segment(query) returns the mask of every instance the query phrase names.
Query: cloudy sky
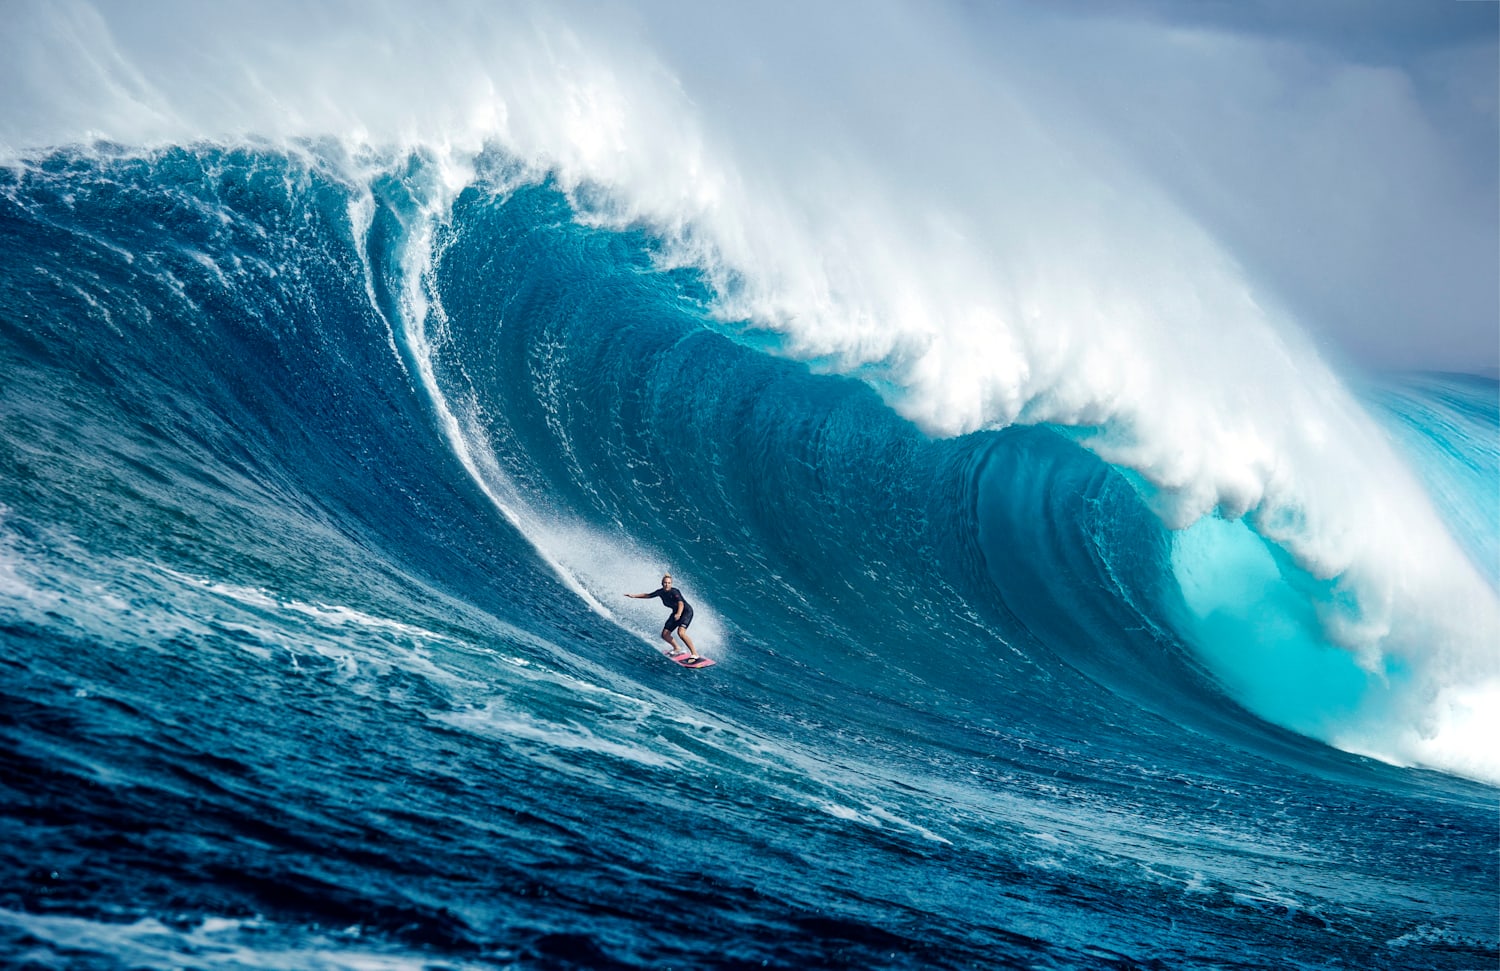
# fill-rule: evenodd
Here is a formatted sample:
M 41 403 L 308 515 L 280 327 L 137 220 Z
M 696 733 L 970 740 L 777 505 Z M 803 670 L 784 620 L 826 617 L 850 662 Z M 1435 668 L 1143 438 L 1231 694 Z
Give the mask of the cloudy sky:
M 1053 12 L 1054 32 L 1064 44 L 1075 40 L 1097 57 L 1077 57 L 1070 85 L 1159 178 L 1224 239 L 1253 272 L 1273 282 L 1309 330 L 1326 335 L 1363 364 L 1494 371 L 1500 340 L 1500 195 L 1500 125 L 1498 118 L 1500 3 L 1453 0 L 1198 2 L 1194 0 L 1148 0 L 1141 2 L 1036 4 Z

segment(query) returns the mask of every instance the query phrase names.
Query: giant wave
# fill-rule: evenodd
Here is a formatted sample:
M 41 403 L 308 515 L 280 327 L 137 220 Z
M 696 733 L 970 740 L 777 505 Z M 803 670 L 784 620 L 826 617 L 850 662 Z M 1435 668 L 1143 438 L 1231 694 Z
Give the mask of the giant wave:
M 424 290 L 435 234 L 458 194 L 477 180 L 485 193 L 550 177 L 586 225 L 649 231 L 659 266 L 697 269 L 711 293 L 709 315 L 740 341 L 864 380 L 925 433 L 949 436 L 1021 423 L 1059 427 L 1129 476 L 1172 529 L 1213 517 L 1245 522 L 1270 548 L 1294 593 L 1300 642 L 1335 645 L 1357 660 L 1374 697 L 1334 718 L 1296 719 L 1298 729 L 1383 758 L 1500 779 L 1483 713 L 1497 709 L 1497 597 L 1386 433 L 1272 297 L 1165 191 L 1118 160 L 1083 162 L 1104 149 L 1066 101 L 1047 95 L 1019 57 L 1002 77 L 961 57 L 936 62 L 930 51 L 960 49 L 950 17 L 919 17 L 900 4 L 877 9 L 860 29 L 931 69 L 926 84 L 946 98 L 947 114 L 922 120 L 918 92 L 890 92 L 896 116 L 922 129 L 892 143 L 882 128 L 826 120 L 819 142 L 795 141 L 775 98 L 749 102 L 702 79 L 701 69 L 664 60 L 663 22 L 619 13 L 584 29 L 555 11 L 516 11 L 495 21 L 459 4 L 436 34 L 470 41 L 431 49 L 409 39 L 390 52 L 399 70 L 384 79 L 353 58 L 357 43 L 317 46 L 322 35 L 402 37 L 405 31 L 377 17 L 358 23 L 333 6 L 300 42 L 310 55 L 293 67 L 273 19 L 238 24 L 238 51 L 218 51 L 227 68 L 205 72 L 199 59 L 134 60 L 129 25 L 80 6 L 63 18 L 33 7 L 43 48 L 17 50 L 18 79 L 53 115 L 10 114 L 0 140 L 16 147 L 108 132 L 135 145 L 241 135 L 338 140 L 338 164 L 356 186 L 383 176 L 360 170 L 400 143 L 427 160 L 392 273 L 404 278 L 388 316 L 421 356 L 430 311 L 441 314 L 445 299 Z M 178 27 L 210 50 L 221 41 L 214 15 L 184 10 Z M 680 71 L 708 85 L 700 94 L 722 112 L 710 116 L 680 87 Z M 811 96 L 796 122 L 836 106 Z M 878 86 L 890 82 L 855 62 L 848 72 Z M 257 85 L 245 90 L 235 65 L 254 72 Z M 983 111 L 984 126 L 951 123 Z M 402 87 L 411 76 L 427 79 L 417 93 Z

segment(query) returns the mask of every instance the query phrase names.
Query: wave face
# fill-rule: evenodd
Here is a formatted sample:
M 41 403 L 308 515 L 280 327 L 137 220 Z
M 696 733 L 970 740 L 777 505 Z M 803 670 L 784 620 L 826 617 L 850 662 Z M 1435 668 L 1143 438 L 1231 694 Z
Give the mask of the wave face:
M 1210 516 L 1181 531 L 1164 525 L 1159 485 L 1076 428 L 1043 423 L 933 437 L 896 411 L 886 379 L 792 361 L 777 330 L 727 320 L 724 279 L 680 259 L 680 236 L 602 218 L 576 186 L 544 176 L 502 151 L 480 153 L 463 179 L 424 153 L 354 159 L 327 146 L 54 150 L 0 176 L 0 429 L 1 954 L 40 966 L 1035 967 L 1474 967 L 1496 959 L 1495 789 L 1445 746 L 1468 737 L 1409 700 L 1474 685 L 1461 643 L 1436 667 L 1393 653 L 1371 668 L 1329 636 L 1340 580 L 1313 575 L 1263 519 Z M 1367 401 L 1494 599 L 1495 382 L 1425 375 L 1370 388 Z M 620 596 L 653 587 L 670 570 L 698 612 L 692 631 L 717 668 L 686 672 L 653 655 L 661 607 Z M 1423 758 L 1458 774 L 1389 764 Z

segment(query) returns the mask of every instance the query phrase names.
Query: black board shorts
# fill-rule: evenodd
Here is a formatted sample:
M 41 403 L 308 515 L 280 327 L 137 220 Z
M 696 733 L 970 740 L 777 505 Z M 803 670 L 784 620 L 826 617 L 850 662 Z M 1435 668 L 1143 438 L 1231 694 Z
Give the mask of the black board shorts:
M 679 628 L 686 629 L 691 623 L 693 616 L 693 607 L 684 604 L 684 608 L 680 617 L 673 616 L 669 616 L 663 628 L 664 632 L 669 632 Z

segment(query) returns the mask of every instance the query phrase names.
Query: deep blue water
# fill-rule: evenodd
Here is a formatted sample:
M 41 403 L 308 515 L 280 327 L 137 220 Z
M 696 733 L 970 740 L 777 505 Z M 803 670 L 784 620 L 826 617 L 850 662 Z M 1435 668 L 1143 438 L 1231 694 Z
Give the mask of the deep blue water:
M 661 269 L 652 235 L 585 226 L 553 185 L 505 182 L 500 158 L 437 219 L 424 211 L 432 173 L 414 157 L 357 186 L 314 153 L 180 148 L 142 156 L 104 148 L 47 155 L 0 177 L 0 964 L 21 968 L 476 967 L 1488 968 L 1500 961 L 1497 789 L 1480 781 L 1353 756 L 1269 722 L 1241 705 L 1184 640 L 1172 539 L 1125 476 L 1053 429 L 1021 427 L 934 441 L 903 421 L 866 385 L 762 352 L 715 321 L 708 287 L 692 269 Z M 1436 489 L 1474 496 L 1495 488 L 1496 383 L 1433 375 L 1393 380 L 1370 398 Z M 698 611 L 693 633 L 718 667 L 687 672 L 656 653 L 661 606 L 621 597 L 654 588 L 668 570 Z M 1495 520 L 1452 513 L 1477 563 L 1495 558 Z

